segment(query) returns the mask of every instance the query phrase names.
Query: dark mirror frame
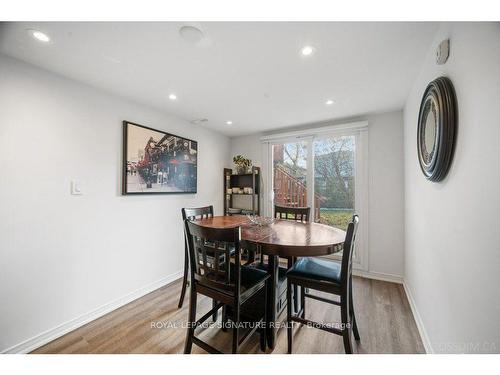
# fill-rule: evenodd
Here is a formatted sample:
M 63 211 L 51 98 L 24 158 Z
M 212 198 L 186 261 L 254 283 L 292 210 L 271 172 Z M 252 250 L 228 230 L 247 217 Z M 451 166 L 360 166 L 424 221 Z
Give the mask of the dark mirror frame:
M 429 83 L 424 93 L 421 103 L 419 113 L 417 135 L 417 153 L 421 169 L 428 180 L 435 182 L 441 181 L 445 178 L 451 164 L 454 152 L 457 129 L 457 104 L 455 92 L 452 82 L 446 77 L 440 77 Z M 435 137 L 436 137 L 430 161 L 428 155 L 424 155 L 426 151 L 425 144 L 425 129 L 428 112 L 434 107 L 435 109 L 436 130 Z

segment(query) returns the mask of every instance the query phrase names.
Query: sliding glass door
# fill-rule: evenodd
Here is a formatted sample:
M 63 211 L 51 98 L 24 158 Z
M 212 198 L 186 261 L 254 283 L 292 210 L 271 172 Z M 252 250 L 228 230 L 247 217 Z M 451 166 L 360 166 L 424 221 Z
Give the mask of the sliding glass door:
M 314 140 L 314 197 L 315 221 L 345 230 L 352 217 L 356 207 L 355 195 L 356 181 L 356 165 L 355 161 L 356 149 L 356 138 L 353 134 L 344 136 L 333 136 L 325 137 Z
M 273 204 L 292 207 L 311 207 L 311 220 L 345 230 L 356 208 L 355 190 L 356 186 L 356 138 L 353 134 L 344 136 L 330 136 L 305 140 L 284 142 L 272 144 L 272 158 Z M 315 173 L 307 173 L 312 169 Z
M 294 207 L 301 207 L 308 206 L 307 193 L 308 147 L 308 142 L 304 141 L 298 141 L 294 142 L 286 142 L 272 145 L 273 197 L 273 203 L 276 205 Z
M 356 129 L 339 132 L 325 132 L 314 134 L 307 134 L 275 139 L 269 142 L 268 155 L 268 164 L 269 168 L 268 179 L 272 188 L 268 190 L 270 195 L 267 201 L 271 203 L 267 210 L 268 215 L 274 215 L 274 205 L 278 205 L 294 207 L 311 207 L 311 220 L 315 222 L 345 230 L 355 212 L 362 217 L 362 222 L 366 220 L 367 182 L 366 154 L 367 148 L 367 133 L 366 128 L 364 130 Z M 365 235 L 358 233 L 358 248 L 363 245 Z M 362 256 L 362 250 L 356 252 L 355 259 L 360 265 Z

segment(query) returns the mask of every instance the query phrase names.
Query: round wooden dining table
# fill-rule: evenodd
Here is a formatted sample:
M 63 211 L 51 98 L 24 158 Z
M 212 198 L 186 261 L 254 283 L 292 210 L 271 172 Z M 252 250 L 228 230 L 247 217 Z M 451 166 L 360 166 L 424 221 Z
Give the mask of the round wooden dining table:
M 195 221 L 198 225 L 211 228 L 228 228 L 241 227 L 242 241 L 256 245 L 261 253 L 268 256 L 268 270 L 270 278 L 267 306 L 268 306 L 268 332 L 268 345 L 273 350 L 276 343 L 276 335 L 280 324 L 276 324 L 277 317 L 282 307 L 278 300 L 278 279 L 279 257 L 293 257 L 320 256 L 332 254 L 341 250 L 346 234 L 343 230 L 326 225 L 312 222 L 299 222 L 291 220 L 276 219 L 272 224 L 264 226 L 253 225 L 246 216 L 236 215 L 232 216 L 216 216 Z

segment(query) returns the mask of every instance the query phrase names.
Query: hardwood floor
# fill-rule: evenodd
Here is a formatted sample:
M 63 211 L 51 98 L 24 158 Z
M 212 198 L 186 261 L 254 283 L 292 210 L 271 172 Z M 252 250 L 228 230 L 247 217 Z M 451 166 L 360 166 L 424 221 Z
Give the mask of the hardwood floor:
M 182 324 L 187 320 L 188 292 L 182 309 L 177 308 L 181 285 L 181 281 L 176 281 L 122 307 L 59 338 L 36 350 L 32 353 L 182 353 L 185 339 L 185 327 L 175 328 L 174 323 Z M 354 277 L 353 290 L 355 308 L 361 340 L 354 348 L 358 353 L 424 353 L 424 348 L 411 312 L 403 287 L 399 284 Z M 293 353 L 344 353 L 342 338 L 314 328 L 297 325 L 294 329 Z M 306 317 L 321 322 L 340 322 L 340 308 L 309 299 L 306 302 Z M 202 339 L 225 352 L 230 352 L 231 333 L 222 331 L 216 327 L 200 328 Z M 258 335 L 254 335 L 241 350 L 242 353 L 260 353 Z M 278 334 L 276 349 L 271 353 L 286 353 L 286 329 L 281 329 Z M 208 311 L 211 305 L 211 300 L 199 296 L 198 317 Z M 194 345 L 192 353 L 206 353 Z

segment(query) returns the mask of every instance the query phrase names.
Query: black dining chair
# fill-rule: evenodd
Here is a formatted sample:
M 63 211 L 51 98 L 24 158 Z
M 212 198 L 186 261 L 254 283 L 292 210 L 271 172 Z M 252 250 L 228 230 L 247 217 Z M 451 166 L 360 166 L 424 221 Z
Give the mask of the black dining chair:
M 214 211 L 212 205 L 203 207 L 195 208 L 183 208 L 181 210 L 183 222 L 187 219 L 192 220 L 207 218 L 210 218 L 214 216 Z M 188 245 L 186 236 L 184 236 L 185 251 L 184 270 L 182 286 L 181 293 L 178 305 L 178 309 L 182 307 L 188 282 L 189 264 L 189 260 Z
M 191 269 L 190 302 L 189 307 L 188 328 L 184 353 L 190 353 L 193 343 L 210 353 L 221 353 L 220 351 L 195 336 L 195 329 L 224 306 L 231 308 L 228 316 L 233 323 L 232 353 L 237 353 L 238 349 L 248 340 L 255 331 L 259 328 L 261 350 L 266 351 L 266 334 L 264 324 L 266 320 L 266 282 L 269 276 L 266 272 L 241 265 L 241 227 L 231 228 L 210 228 L 200 226 L 186 218 L 185 223 L 185 229 L 188 246 Z M 240 338 L 242 311 L 242 306 L 259 292 L 263 293 L 262 304 L 259 316 L 254 320 L 255 324 Z M 219 302 L 207 313 L 196 321 L 197 297 L 198 293 L 209 297 Z M 231 248 L 234 248 L 233 262 L 231 260 Z
M 310 324 L 322 330 L 342 336 L 346 353 L 350 355 L 353 351 L 351 339 L 351 330 L 357 342 L 360 338 L 354 311 L 352 291 L 352 259 L 359 219 L 355 214 L 348 226 L 345 241 L 343 247 L 343 253 L 341 262 L 312 257 L 300 258 L 287 273 L 287 298 L 288 302 L 287 311 L 287 323 L 288 353 L 292 354 L 292 347 L 293 331 L 292 322 L 298 322 L 304 324 Z M 305 318 L 305 298 L 309 298 L 339 306 L 341 310 L 341 328 L 335 328 L 323 323 L 317 323 Z M 292 298 L 290 287 L 293 285 L 301 287 L 302 309 L 293 315 L 290 303 Z M 305 288 L 316 290 L 340 296 L 340 301 L 325 298 L 305 292 Z

